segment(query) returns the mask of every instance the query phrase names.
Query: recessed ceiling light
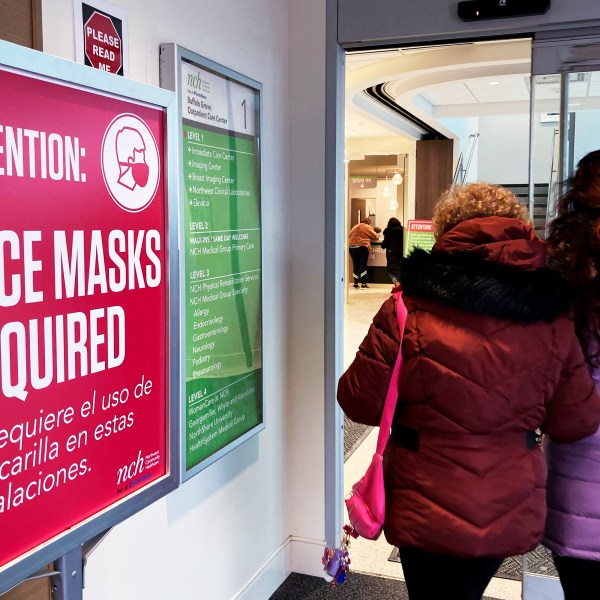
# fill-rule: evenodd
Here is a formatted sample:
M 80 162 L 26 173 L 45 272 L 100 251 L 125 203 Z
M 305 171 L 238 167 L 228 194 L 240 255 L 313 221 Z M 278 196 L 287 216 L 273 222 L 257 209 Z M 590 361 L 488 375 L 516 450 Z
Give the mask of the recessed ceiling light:
M 488 85 L 500 85 L 500 81 L 490 81 L 489 80 Z
M 568 106 L 581 106 L 581 103 L 569 103 Z

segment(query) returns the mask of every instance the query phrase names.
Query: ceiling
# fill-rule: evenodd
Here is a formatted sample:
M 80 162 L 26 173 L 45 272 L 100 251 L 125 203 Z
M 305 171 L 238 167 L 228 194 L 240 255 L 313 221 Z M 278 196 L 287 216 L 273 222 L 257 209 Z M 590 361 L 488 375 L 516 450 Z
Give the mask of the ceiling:
M 530 110 L 531 84 L 530 70 L 531 60 L 531 39 L 461 43 L 457 44 L 354 52 L 346 55 L 346 138 L 358 141 L 362 138 L 380 138 L 399 136 L 412 140 L 422 138 L 426 131 L 369 96 L 365 91 L 377 85 L 399 106 L 428 126 L 449 137 L 454 137 L 441 120 L 445 118 L 465 118 L 489 115 L 528 114 Z M 600 73 L 575 73 L 570 75 L 569 96 L 574 106 L 594 102 L 594 98 L 600 97 Z M 541 108 L 546 102 L 548 112 L 556 110 L 560 92 L 560 79 L 556 74 L 535 78 L 535 98 Z

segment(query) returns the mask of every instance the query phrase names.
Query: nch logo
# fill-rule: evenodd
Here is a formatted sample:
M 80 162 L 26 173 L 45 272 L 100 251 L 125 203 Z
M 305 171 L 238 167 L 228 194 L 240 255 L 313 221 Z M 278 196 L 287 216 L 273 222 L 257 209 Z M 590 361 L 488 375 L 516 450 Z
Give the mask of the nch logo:
M 204 92 L 209 93 L 211 92 L 210 86 L 210 82 L 205 79 L 202 79 L 199 74 L 194 75 L 190 72 L 187 77 L 187 82 L 188 86 L 196 88 Z

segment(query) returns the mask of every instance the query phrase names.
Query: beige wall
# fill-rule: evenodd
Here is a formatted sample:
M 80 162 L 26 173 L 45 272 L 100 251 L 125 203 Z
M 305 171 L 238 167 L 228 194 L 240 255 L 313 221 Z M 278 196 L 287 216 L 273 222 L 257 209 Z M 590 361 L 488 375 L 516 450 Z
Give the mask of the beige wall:
M 206 598 L 212 600 L 267 599 L 292 570 L 320 576 L 324 540 L 324 507 L 323 336 L 323 233 L 324 179 L 323 98 L 325 27 L 325 1 L 254 0 L 250 2 L 195 0 L 114 0 L 127 13 L 129 33 L 129 77 L 154 85 L 159 85 L 159 44 L 173 42 L 263 83 L 262 182 L 263 298 L 265 430 L 240 446 L 182 485 L 179 489 L 117 526 L 91 555 L 86 572 L 85 600 L 178 599 Z M 62 0 L 43 0 L 44 48 L 47 53 L 74 60 L 73 3 Z

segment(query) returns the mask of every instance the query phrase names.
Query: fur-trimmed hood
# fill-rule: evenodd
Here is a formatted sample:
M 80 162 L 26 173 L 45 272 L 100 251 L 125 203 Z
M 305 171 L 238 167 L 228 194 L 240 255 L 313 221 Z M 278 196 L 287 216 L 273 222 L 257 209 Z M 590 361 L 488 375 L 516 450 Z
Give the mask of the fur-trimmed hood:
M 440 238 L 430 253 L 417 248 L 404 260 L 401 275 L 401 285 L 406 295 L 435 300 L 469 312 L 521 322 L 551 321 L 561 314 L 569 312 L 572 299 L 572 289 L 557 271 L 544 267 L 534 268 L 544 263 L 543 242 L 533 236 L 530 228 L 522 223 L 516 227 L 513 219 L 492 217 L 487 219 L 476 219 L 462 223 Z

